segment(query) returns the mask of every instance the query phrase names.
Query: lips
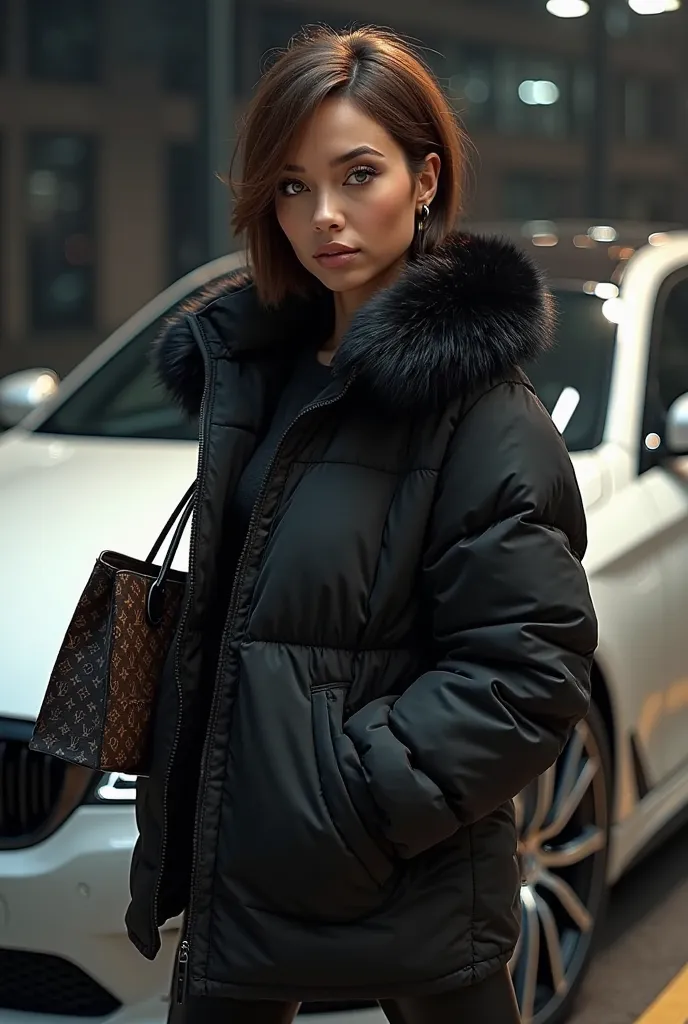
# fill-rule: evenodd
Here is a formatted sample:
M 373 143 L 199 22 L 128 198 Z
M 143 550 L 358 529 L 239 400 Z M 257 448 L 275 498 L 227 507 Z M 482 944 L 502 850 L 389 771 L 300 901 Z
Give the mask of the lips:
M 316 252 L 314 257 L 322 267 L 330 269 L 338 268 L 347 266 L 359 254 L 360 250 L 338 243 L 329 243 L 323 246 Z
M 359 251 L 353 247 L 346 246 L 340 243 L 328 243 L 318 249 L 314 255 L 316 259 L 338 256 L 341 255 L 352 254 Z

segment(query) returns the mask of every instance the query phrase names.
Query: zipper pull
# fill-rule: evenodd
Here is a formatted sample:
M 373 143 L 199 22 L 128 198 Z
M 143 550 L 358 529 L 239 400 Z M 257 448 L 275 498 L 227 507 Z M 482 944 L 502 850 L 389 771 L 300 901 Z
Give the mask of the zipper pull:
M 188 941 L 185 940 L 180 944 L 178 956 L 177 974 L 176 1001 L 178 1005 L 185 1001 L 187 987 L 188 973 L 188 966 L 190 950 L 190 946 Z

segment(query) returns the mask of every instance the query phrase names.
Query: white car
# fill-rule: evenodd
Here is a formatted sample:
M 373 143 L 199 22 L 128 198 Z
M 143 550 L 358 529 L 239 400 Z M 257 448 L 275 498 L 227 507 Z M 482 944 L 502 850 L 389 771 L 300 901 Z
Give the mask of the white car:
M 197 270 L 158 297 L 112 336 L 47 398 L 55 378 L 47 371 L 26 372 L 0 382 L 0 415 L 16 419 L 25 404 L 45 400 L 0 440 L 0 1018 L 2 1024 L 64 1024 L 90 1017 L 111 1024 L 159 1024 L 163 1019 L 179 922 L 167 924 L 161 955 L 151 965 L 127 941 L 122 917 L 128 900 L 128 866 L 136 834 L 133 806 L 135 778 L 98 775 L 28 752 L 27 743 L 63 633 L 97 554 L 107 547 L 143 557 L 163 522 L 196 473 L 194 430 L 155 383 L 146 356 L 163 316 L 181 300 L 239 262 L 231 255 Z M 556 765 L 516 801 L 521 827 L 523 931 L 512 969 L 526 1024 L 553 1024 L 566 1018 L 588 960 L 608 888 L 688 804 L 688 458 L 688 365 L 688 234 L 676 233 L 638 252 L 626 266 L 620 291 L 608 280 L 555 285 L 560 308 L 559 343 L 530 373 L 569 446 L 588 512 L 590 541 L 586 564 L 602 629 L 593 682 L 594 707 Z M 378 1011 L 363 1009 L 356 1021 L 378 1020 Z

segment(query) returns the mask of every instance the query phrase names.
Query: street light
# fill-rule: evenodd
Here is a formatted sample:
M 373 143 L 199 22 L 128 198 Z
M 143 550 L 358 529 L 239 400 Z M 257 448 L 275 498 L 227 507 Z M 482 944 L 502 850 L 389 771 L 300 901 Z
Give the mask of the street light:
M 518 88 L 518 92 L 519 98 L 524 104 L 532 106 L 541 105 L 545 106 L 555 104 L 560 97 L 560 91 L 556 84 L 550 81 L 542 80 L 526 80 L 521 82 Z
M 549 13 L 560 18 L 576 18 L 584 16 L 589 12 L 590 6 L 587 0 L 547 0 L 546 8 Z
M 582 17 L 588 14 L 590 10 L 590 3 L 586 0 L 547 0 L 546 8 L 549 13 L 557 17 L 570 19 Z M 639 15 L 653 15 L 672 12 L 680 9 L 682 0 L 627 0 L 629 8 Z
M 651 15 L 671 12 L 680 9 L 681 4 L 681 0 L 628 0 L 628 5 L 636 14 L 643 15 Z

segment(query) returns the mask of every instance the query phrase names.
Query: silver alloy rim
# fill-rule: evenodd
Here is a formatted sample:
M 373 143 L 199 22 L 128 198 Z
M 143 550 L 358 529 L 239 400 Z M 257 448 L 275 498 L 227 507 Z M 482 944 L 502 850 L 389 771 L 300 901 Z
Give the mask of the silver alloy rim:
M 524 1024 L 545 1024 L 565 997 L 585 961 L 604 881 L 605 858 L 603 854 L 607 843 L 607 793 L 601 757 L 594 735 L 585 721 L 577 726 L 557 763 L 520 794 L 515 801 L 519 859 L 521 867 L 522 931 L 510 965 Z

